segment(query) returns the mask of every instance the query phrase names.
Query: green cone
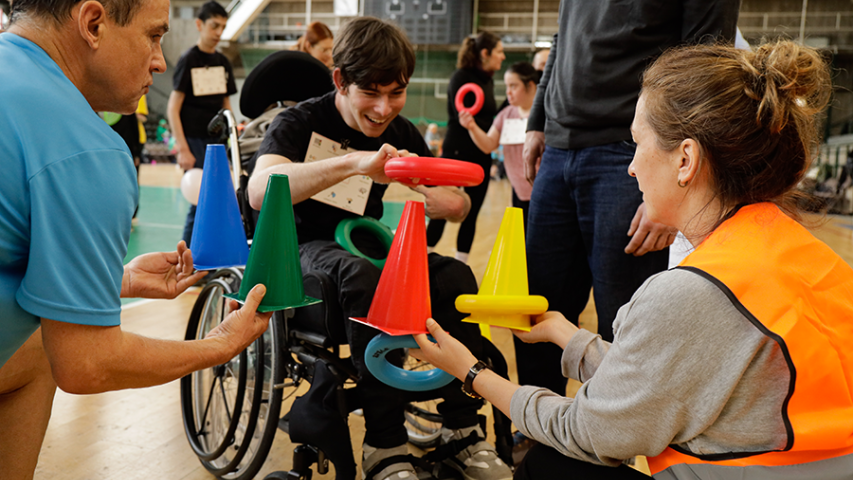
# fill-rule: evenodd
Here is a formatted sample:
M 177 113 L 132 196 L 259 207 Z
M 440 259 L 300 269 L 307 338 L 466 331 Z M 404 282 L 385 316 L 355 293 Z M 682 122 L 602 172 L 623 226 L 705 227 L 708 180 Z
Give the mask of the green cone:
M 263 203 L 241 285 L 239 293 L 225 295 L 243 304 L 249 291 L 257 284 L 265 284 L 267 291 L 257 311 L 266 312 L 306 306 L 321 302 L 321 300 L 306 296 L 304 290 L 297 237 L 289 181 L 286 175 L 272 174 L 269 179 Z

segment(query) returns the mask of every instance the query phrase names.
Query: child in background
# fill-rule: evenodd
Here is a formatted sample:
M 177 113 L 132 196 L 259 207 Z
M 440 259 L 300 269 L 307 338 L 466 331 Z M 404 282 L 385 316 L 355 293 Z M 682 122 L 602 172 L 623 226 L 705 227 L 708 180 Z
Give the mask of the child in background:
M 524 223 L 526 228 L 532 185 L 525 179 L 522 155 L 527 119 L 535 97 L 541 73 L 528 62 L 518 62 L 509 67 L 504 76 L 509 106 L 499 112 L 487 134 L 480 128 L 469 113 L 461 112 L 459 116 L 460 124 L 468 130 L 472 140 L 485 154 L 498 148 L 499 144 L 503 146 L 504 165 L 513 190 L 512 205 L 523 210 Z

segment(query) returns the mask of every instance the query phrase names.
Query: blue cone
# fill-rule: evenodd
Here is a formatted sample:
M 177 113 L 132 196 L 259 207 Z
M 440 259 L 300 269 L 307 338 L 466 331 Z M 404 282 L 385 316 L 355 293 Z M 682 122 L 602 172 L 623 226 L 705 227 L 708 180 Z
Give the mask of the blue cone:
M 190 248 L 193 254 L 194 266 L 197 270 L 211 270 L 246 265 L 249 253 L 248 244 L 241 218 L 224 144 L 207 145 L 199 198 L 194 221 L 193 233 Z

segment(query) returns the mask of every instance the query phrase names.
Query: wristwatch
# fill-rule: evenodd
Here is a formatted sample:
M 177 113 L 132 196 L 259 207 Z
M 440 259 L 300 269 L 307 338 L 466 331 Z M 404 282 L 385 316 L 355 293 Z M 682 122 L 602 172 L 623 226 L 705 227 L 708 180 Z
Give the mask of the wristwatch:
M 463 392 L 467 395 L 472 398 L 478 399 L 482 399 L 483 397 L 473 390 L 473 382 L 476 376 L 489 367 L 482 361 L 478 361 L 475 365 L 470 368 L 466 378 L 461 388 Z

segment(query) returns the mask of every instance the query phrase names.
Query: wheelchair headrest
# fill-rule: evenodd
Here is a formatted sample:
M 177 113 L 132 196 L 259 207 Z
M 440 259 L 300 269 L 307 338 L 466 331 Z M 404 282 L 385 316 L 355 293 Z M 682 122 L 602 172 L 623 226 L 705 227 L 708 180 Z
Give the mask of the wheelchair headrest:
M 298 102 L 326 94 L 334 89 L 330 71 L 324 64 L 307 53 L 295 51 L 279 51 L 267 56 L 250 72 L 244 83 L 240 100 L 240 111 L 249 118 L 257 118 L 271 105 L 281 101 L 293 101 Z

